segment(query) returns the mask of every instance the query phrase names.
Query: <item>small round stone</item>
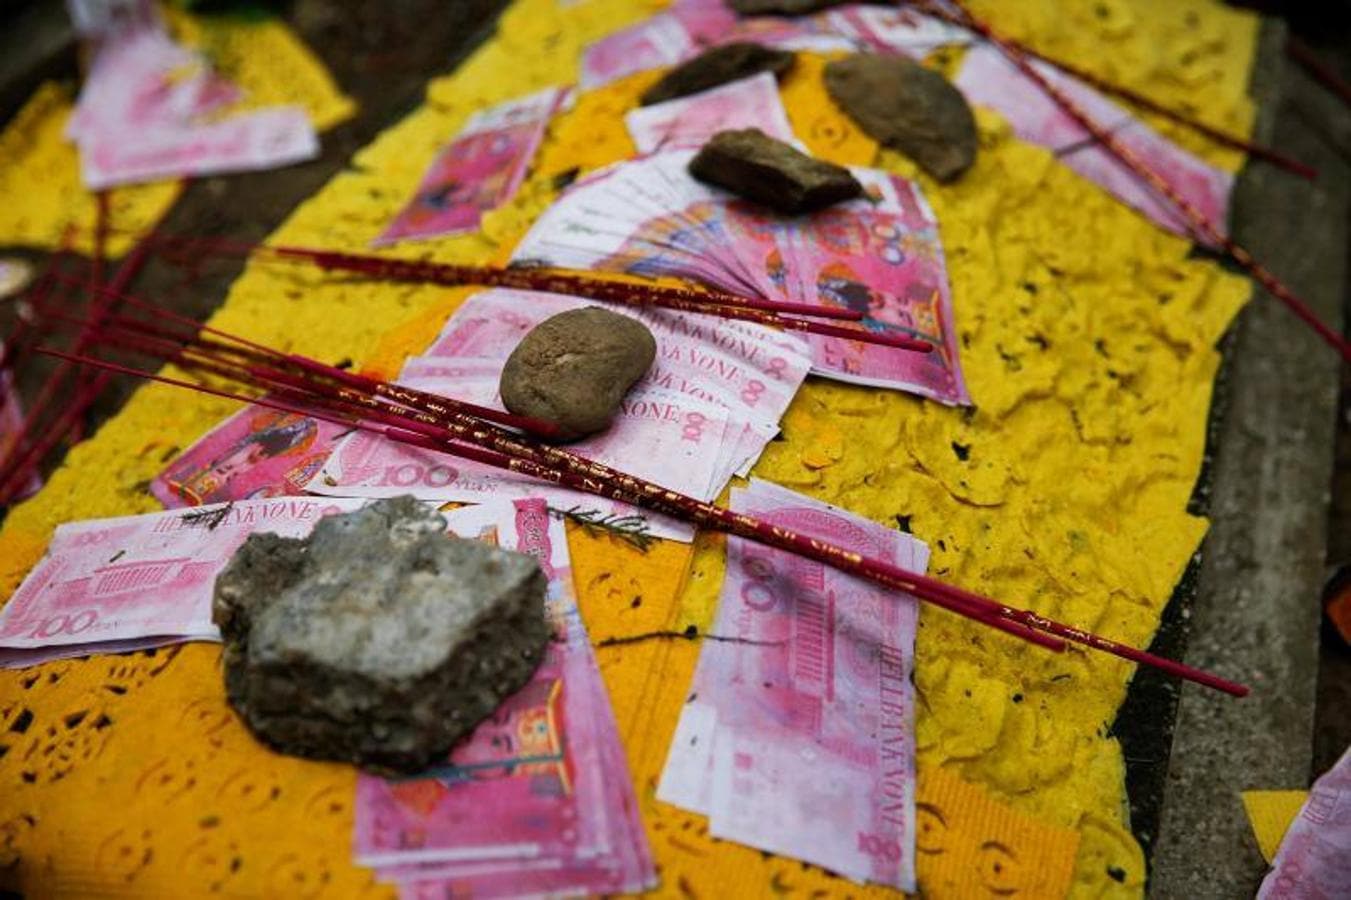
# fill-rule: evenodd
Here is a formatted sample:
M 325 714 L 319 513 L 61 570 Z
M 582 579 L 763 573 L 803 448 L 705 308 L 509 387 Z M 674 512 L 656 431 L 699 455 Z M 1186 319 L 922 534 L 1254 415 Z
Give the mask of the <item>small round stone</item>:
M 512 352 L 502 371 L 500 389 L 503 402 L 510 412 L 554 423 L 560 429 L 560 439 L 573 440 L 607 429 L 625 394 L 647 372 L 655 357 L 657 343 L 649 330 L 635 319 L 597 307 L 585 307 L 554 315 L 530 330 Z

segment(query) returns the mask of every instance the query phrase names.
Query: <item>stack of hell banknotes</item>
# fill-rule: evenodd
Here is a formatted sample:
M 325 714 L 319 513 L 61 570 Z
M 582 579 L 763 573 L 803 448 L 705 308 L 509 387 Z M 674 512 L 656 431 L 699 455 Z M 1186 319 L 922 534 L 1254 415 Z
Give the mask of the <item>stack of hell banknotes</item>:
M 626 307 L 618 310 L 643 322 L 657 339 L 656 360 L 644 378 L 625 397 L 614 422 L 606 431 L 569 446 L 578 454 L 705 501 L 716 497 L 734 474 L 746 474 L 778 431 L 778 423 L 811 366 L 806 347 L 798 338 L 762 326 L 695 314 Z M 410 493 L 426 500 L 479 502 L 486 497 L 545 496 L 556 506 L 600 507 L 616 515 L 635 512 L 624 504 L 556 487 L 488 466 L 401 444 L 365 431 L 345 437 L 306 486 L 310 492 L 337 496 L 384 497 Z M 527 331 L 547 318 L 570 309 L 602 303 L 546 293 L 496 289 L 474 295 L 453 315 L 427 353 L 408 360 L 398 381 L 410 387 L 500 409 L 499 379 L 505 361 Z M 688 540 L 693 532 L 686 524 L 653 516 L 650 527 L 653 535 Z
M 358 782 L 354 847 L 357 863 L 375 868 L 382 879 L 399 883 L 403 897 L 608 894 L 640 891 L 655 886 L 655 873 L 609 699 L 585 628 L 578 613 L 564 528 L 539 499 L 467 507 L 447 515 L 450 530 L 462 537 L 487 540 L 535 556 L 548 578 L 546 612 L 554 632 L 546 657 L 528 685 L 511 697 L 440 765 L 411 778 L 392 780 L 362 774 Z

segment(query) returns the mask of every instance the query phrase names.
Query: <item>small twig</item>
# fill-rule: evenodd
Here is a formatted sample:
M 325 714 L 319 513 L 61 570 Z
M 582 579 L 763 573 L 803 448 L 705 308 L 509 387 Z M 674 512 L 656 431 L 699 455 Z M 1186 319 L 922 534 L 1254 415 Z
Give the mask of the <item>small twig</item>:
M 656 538 L 651 533 L 647 518 L 637 514 L 623 515 L 607 514 L 597 509 L 584 510 L 575 505 L 567 509 L 549 507 L 549 512 L 558 517 L 581 526 L 590 537 L 604 533 L 630 544 L 644 554 Z
M 646 642 L 652 640 L 696 640 L 701 638 L 712 641 L 753 646 L 780 646 L 786 641 L 764 641 L 741 637 L 698 632 L 697 626 L 691 625 L 682 631 L 664 630 L 645 632 L 632 635 L 609 637 L 595 643 L 596 648 L 600 648 Z
M 225 506 L 215 510 L 201 510 L 185 513 L 180 519 L 191 528 L 204 524 L 208 531 L 213 531 L 226 520 L 233 506 L 233 501 L 229 501 Z

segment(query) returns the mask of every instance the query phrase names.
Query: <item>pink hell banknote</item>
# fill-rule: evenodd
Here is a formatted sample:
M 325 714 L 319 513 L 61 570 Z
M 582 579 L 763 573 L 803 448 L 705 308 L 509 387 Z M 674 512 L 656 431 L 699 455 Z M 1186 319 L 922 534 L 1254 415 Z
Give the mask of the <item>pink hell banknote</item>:
M 1284 837 L 1270 871 L 1265 878 L 1257 895 L 1258 900 L 1329 900 L 1351 896 L 1351 749 L 1348 749 L 1334 766 L 1315 782 L 1303 807 Z
M 775 77 L 769 73 L 760 74 L 692 95 L 632 110 L 625 117 L 626 127 L 641 155 L 669 149 L 700 146 L 718 132 L 729 129 L 757 128 L 768 135 L 784 142 L 796 142 L 779 95 Z
M 946 403 L 961 404 L 970 401 L 962 375 L 946 262 L 935 216 L 916 184 L 877 169 L 853 168 L 868 197 L 788 220 L 697 181 L 686 172 L 693 151 L 675 150 L 621 163 L 579 182 L 542 214 L 516 249 L 513 262 L 692 279 L 745 295 L 849 308 L 863 314 L 862 328 L 927 340 L 935 351 L 923 354 L 841 338 L 806 335 L 814 373 L 846 382 L 908 390 Z
M 581 66 L 580 84 L 583 89 L 591 89 L 637 72 L 672 65 L 691 53 L 695 46 L 688 31 L 676 16 L 664 13 L 647 18 L 628 28 L 616 32 L 590 45 L 584 53 Z
M 257 406 L 248 406 L 236 413 L 192 445 L 151 482 L 151 491 L 168 509 L 234 500 L 244 500 L 304 494 L 304 485 L 318 473 L 339 438 L 350 429 L 325 421 Z
M 34 664 L 49 648 L 82 645 L 97 653 L 101 644 L 168 636 L 184 639 L 219 639 L 209 611 L 215 578 L 249 534 L 263 530 L 290 537 L 307 535 L 322 516 L 360 508 L 366 501 L 352 500 L 287 498 L 210 506 L 199 509 L 69 523 L 58 527 L 45 555 L 0 612 L 0 648 L 36 650 L 28 656 L 7 654 L 14 664 Z
M 1174 207 L 1102 146 L 1034 82 L 1018 70 L 995 48 L 983 45 L 969 50 L 955 84 L 972 104 L 990 107 L 1006 118 L 1019 138 L 1052 149 L 1064 164 L 1172 232 L 1209 244 Z M 1222 233 L 1226 233 L 1233 176 L 1167 140 L 1125 110 L 1080 81 L 1046 63 L 1033 62 L 1039 72 L 1157 174 Z
M 92 189 L 159 179 L 275 167 L 318 155 L 318 142 L 305 110 L 296 106 L 279 106 L 244 112 L 215 121 L 206 117 L 242 96 L 240 90 L 211 71 L 201 57 L 174 43 L 158 23 L 113 31 L 100 46 L 68 126 L 67 135 L 79 145 L 83 180 Z
M 414 196 L 373 244 L 377 246 L 477 230 L 482 213 L 508 200 L 518 188 L 551 118 L 570 93 L 566 88 L 551 88 L 472 115 L 462 132 L 439 154 L 424 176 Z
M 704 643 L 690 696 L 682 714 L 658 791 L 658 798 L 709 815 L 710 834 L 821 865 L 852 879 L 914 889 L 914 770 L 912 669 L 916 602 L 816 563 L 734 538 L 728 545 L 728 566 L 713 632 L 725 640 Z M 755 479 L 747 491 L 733 490 L 732 509 L 915 570 L 925 568 L 928 549 L 908 536 Z
M 531 681 L 453 751 L 446 763 L 418 776 L 393 781 L 363 774 L 358 778 L 355 853 L 360 863 L 381 867 L 381 874 L 408 883 L 403 896 L 482 896 L 516 896 L 533 892 L 576 893 L 636 890 L 652 885 L 654 874 L 617 732 L 586 632 L 577 611 L 564 529 L 540 499 L 477 506 L 447 514 L 450 531 L 463 537 L 484 540 L 536 556 L 549 578 L 546 612 L 556 635 Z

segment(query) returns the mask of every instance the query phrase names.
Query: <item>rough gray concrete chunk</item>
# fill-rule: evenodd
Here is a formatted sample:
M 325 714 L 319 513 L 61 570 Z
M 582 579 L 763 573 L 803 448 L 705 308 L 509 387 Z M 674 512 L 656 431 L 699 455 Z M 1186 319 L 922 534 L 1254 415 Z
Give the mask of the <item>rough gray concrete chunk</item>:
M 349 762 L 377 771 L 413 772 L 443 758 L 452 746 L 529 679 L 543 657 L 549 634 L 544 614 L 545 576 L 532 557 L 444 534 L 445 520 L 411 497 L 400 497 L 322 520 L 308 538 L 295 539 L 264 533 L 251 535 L 216 579 L 212 618 L 223 633 L 225 681 L 229 701 L 258 739 L 282 753 Z
M 560 439 L 571 440 L 606 429 L 628 390 L 645 374 L 655 358 L 656 342 L 650 331 L 639 321 L 598 307 L 586 307 L 561 313 L 545 320 L 529 331 L 509 356 L 501 374 L 500 391 L 504 405 L 514 413 L 554 423 L 560 428 Z
M 641 96 L 641 104 L 649 105 L 696 93 L 763 72 L 771 72 L 778 76 L 786 72 L 792 67 L 795 57 L 791 52 L 773 49 L 749 42 L 734 42 L 710 49 L 674 68 Z
M 941 75 L 901 57 L 860 54 L 828 63 L 823 77 L 830 96 L 870 137 L 911 157 L 927 172 L 939 181 L 948 182 L 962 174 L 974 162 L 978 141 L 974 117 L 962 94 Z
M 748 199 L 788 214 L 809 212 L 862 195 L 862 187 L 846 168 L 812 158 L 788 144 L 770 137 L 757 128 L 721 131 L 707 142 L 689 164 L 689 171 L 699 180 L 719 186 Z

